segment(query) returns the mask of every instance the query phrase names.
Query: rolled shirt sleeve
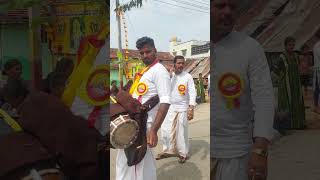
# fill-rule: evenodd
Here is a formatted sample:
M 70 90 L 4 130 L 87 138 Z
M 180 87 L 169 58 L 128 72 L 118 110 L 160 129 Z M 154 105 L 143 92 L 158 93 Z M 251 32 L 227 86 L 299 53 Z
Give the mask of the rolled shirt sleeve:
M 195 106 L 196 104 L 196 91 L 194 81 L 191 75 L 190 74 L 188 81 L 188 85 L 189 101 L 189 105 Z
M 256 57 L 250 60 L 248 72 L 250 84 L 252 103 L 253 101 L 254 117 L 254 122 L 253 137 L 261 137 L 266 139 L 271 140 L 273 135 L 273 124 L 275 109 L 274 94 L 273 87 L 271 79 L 270 72 L 266 57 L 264 53 L 263 48 L 259 45 L 257 45 L 256 50 Z
M 166 104 L 170 104 L 170 100 L 171 86 L 170 76 L 166 69 L 163 67 L 164 68 L 159 68 L 159 72 L 158 70 L 154 75 L 154 83 L 156 87 L 160 101 L 160 104 L 164 103 Z

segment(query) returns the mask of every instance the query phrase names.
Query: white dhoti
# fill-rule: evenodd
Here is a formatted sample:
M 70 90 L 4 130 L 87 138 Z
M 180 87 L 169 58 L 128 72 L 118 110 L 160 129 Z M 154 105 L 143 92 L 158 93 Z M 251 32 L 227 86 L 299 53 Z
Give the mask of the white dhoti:
M 218 158 L 214 160 L 216 164 L 215 170 L 216 171 L 210 174 L 215 177 L 211 177 L 211 180 L 248 180 L 248 168 L 249 154 L 243 156 L 234 158 Z
M 163 123 L 161 127 L 161 134 L 163 146 L 163 152 L 170 154 L 179 154 L 180 156 L 187 157 L 189 152 L 188 130 L 188 125 L 187 112 L 185 111 L 181 112 L 177 112 L 172 108 L 170 108 Z
M 157 179 L 156 172 L 156 168 L 155 159 L 153 155 L 152 148 L 148 147 L 145 155 L 141 162 L 139 164 L 132 166 L 128 166 L 127 162 L 127 158 L 124 151 L 125 150 L 119 149 L 118 152 L 116 160 L 116 180 L 155 180 Z M 148 124 L 148 128 L 152 125 Z
M 118 152 L 116 162 L 116 180 L 156 180 L 156 166 L 154 157 L 152 151 L 152 149 L 148 148 L 145 156 L 139 164 L 132 166 L 129 167 L 127 164 L 127 159 L 124 150 L 118 150 Z

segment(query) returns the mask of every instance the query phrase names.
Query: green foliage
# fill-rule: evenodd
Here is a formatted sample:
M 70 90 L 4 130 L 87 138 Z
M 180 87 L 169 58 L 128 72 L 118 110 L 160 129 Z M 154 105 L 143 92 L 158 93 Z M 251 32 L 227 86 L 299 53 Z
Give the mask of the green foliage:
M 131 0 L 131 1 L 125 4 L 121 5 L 120 5 L 119 9 L 122 9 L 123 12 L 129 11 L 133 8 L 140 8 L 143 4 L 143 0 Z

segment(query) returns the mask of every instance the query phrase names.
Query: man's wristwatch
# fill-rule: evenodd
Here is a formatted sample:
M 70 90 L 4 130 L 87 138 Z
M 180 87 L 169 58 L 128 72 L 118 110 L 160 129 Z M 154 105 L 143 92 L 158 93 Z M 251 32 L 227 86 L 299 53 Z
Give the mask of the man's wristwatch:
M 256 154 L 265 158 L 269 157 L 268 156 L 268 151 L 260 148 L 253 148 L 252 152 Z

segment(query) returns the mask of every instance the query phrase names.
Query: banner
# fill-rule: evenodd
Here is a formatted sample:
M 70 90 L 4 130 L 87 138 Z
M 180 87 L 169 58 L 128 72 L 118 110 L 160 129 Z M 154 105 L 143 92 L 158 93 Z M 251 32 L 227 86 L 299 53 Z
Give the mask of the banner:
M 52 48 L 54 53 L 63 54 L 77 54 L 81 39 L 98 33 L 101 29 L 103 25 L 107 24 L 108 19 L 106 7 L 101 4 L 92 2 L 80 2 L 78 3 L 69 3 L 57 5 L 56 10 L 57 14 L 57 18 L 53 26 L 54 27 L 53 34 L 53 44 Z

